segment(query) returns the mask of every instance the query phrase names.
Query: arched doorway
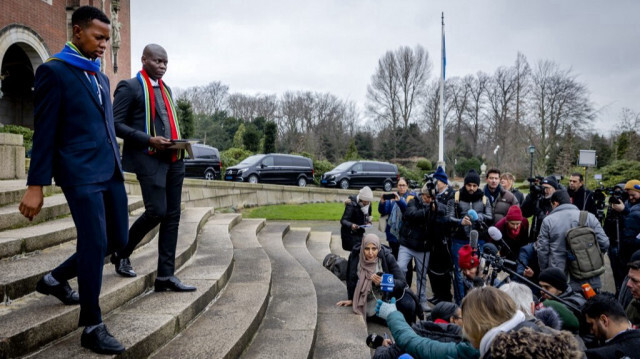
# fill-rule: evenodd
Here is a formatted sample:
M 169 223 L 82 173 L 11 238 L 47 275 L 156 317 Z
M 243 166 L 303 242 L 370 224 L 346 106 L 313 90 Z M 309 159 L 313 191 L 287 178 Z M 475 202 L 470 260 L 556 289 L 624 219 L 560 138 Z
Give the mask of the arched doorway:
M 35 69 L 49 57 L 49 53 L 42 40 L 32 29 L 19 25 L 9 25 L 0 31 L 0 123 L 18 125 L 33 128 L 33 90 Z

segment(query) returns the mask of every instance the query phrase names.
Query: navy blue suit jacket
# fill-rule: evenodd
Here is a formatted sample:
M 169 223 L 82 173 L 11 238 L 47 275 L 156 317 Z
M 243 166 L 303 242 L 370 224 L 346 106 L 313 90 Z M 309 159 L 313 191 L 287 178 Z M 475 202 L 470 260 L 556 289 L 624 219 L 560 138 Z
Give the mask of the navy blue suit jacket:
M 40 65 L 36 71 L 35 86 L 34 132 L 32 155 L 27 185 L 50 185 L 52 176 L 60 187 L 104 182 L 116 175 L 123 178 L 119 152 L 114 127 L 109 81 L 103 73 L 96 73 L 102 96 L 102 106 L 98 97 L 84 71 L 58 60 L 53 60 Z

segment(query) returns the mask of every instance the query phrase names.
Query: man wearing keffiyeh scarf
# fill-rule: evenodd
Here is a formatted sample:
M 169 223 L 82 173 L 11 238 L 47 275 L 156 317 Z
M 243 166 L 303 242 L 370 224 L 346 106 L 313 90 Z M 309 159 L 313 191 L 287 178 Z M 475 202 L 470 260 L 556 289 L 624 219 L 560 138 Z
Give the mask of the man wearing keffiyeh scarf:
M 135 172 L 140 185 L 146 210 L 131 227 L 127 246 L 112 256 L 111 261 L 115 266 L 116 272 L 122 276 L 133 277 L 137 275 L 133 269 L 129 258 L 136 247 L 148 232 L 160 224 L 159 236 L 157 277 L 155 283 L 155 291 L 196 291 L 195 287 L 185 285 L 174 275 L 175 267 L 175 256 L 181 208 L 181 197 L 185 168 L 181 151 L 169 148 L 181 138 L 179 122 L 170 88 L 161 80 L 167 69 L 168 57 L 164 48 L 156 44 L 149 44 L 144 48 L 141 60 L 143 67 L 136 77 L 119 82 L 114 94 L 114 117 L 117 136 L 124 138 L 123 159 L 124 171 Z

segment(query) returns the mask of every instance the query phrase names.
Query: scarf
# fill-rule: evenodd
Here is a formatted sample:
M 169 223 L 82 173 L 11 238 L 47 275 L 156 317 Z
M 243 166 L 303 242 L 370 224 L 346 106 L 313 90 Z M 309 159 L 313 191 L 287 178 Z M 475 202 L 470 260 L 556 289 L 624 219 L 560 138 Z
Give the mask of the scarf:
M 526 318 L 523 312 L 518 309 L 512 318 L 496 327 L 493 328 L 486 333 L 482 338 L 480 344 L 480 358 L 483 358 L 487 352 L 489 352 L 494 338 L 501 332 L 507 332 L 514 328 L 519 324 L 527 319 Z
M 460 201 L 473 203 L 474 202 L 481 201 L 484 195 L 483 191 L 479 189 L 472 193 L 469 193 L 464 187 L 460 189 Z
M 145 124 L 145 131 L 147 135 L 154 137 L 156 136 L 155 124 L 155 94 L 148 75 L 143 68 L 136 76 L 142 85 L 144 95 L 145 107 L 145 115 L 146 119 Z M 171 130 L 171 140 L 181 139 L 179 124 L 174 102 L 168 90 L 163 84 L 162 79 L 158 79 L 158 82 L 162 96 L 169 118 L 169 122 Z M 172 162 L 182 158 L 183 154 L 183 151 L 174 151 L 172 158 Z M 156 154 L 156 149 L 149 146 L 146 152 L 150 155 Z
M 363 237 L 359 255 L 359 261 L 357 270 L 358 276 L 358 281 L 355 288 L 353 298 L 353 309 L 354 313 L 361 314 L 366 322 L 366 310 L 367 298 L 372 286 L 372 282 L 371 277 L 375 274 L 378 261 L 377 257 L 370 261 L 367 261 L 364 252 L 364 248 L 371 243 L 375 244 L 379 251 L 381 246 L 379 238 L 374 234 L 368 234 Z
M 98 58 L 92 60 L 84 56 L 74 44 L 70 41 L 65 44 L 63 49 L 59 53 L 55 54 L 50 58 L 46 61 L 57 60 L 62 61 L 80 69 L 88 72 L 95 73 L 100 72 L 100 59 Z

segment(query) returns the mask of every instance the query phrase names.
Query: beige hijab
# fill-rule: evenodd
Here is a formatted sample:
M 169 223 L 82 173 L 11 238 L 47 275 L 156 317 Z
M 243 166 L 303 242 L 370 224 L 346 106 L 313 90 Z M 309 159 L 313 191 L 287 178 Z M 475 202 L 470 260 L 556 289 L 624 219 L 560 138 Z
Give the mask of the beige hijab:
M 378 261 L 377 257 L 370 261 L 367 261 L 364 254 L 365 246 L 371 243 L 375 244 L 379 251 L 381 246 L 380 240 L 376 234 L 368 234 L 363 237 L 359 255 L 358 272 L 358 280 L 353 297 L 353 312 L 363 315 L 366 321 L 366 311 L 367 297 L 372 287 L 372 281 L 371 279 L 372 275 L 376 274 L 376 270 Z

